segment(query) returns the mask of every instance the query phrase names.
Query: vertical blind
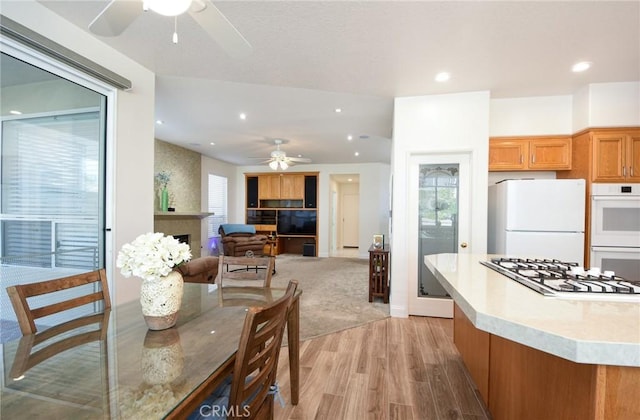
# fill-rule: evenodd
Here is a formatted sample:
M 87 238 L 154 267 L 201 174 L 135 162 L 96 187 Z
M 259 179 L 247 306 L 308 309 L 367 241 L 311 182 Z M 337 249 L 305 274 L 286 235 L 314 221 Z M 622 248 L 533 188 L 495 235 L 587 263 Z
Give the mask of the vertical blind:
M 228 219 L 227 214 L 227 177 L 209 174 L 208 199 L 208 211 L 214 213 L 214 216 L 209 217 L 208 232 L 208 238 L 214 238 L 220 236 L 218 232 L 219 226 L 226 223 Z
M 2 172 L 1 211 L 3 215 L 2 236 L 2 256 L 61 252 L 56 261 L 49 261 L 46 257 L 32 262 L 39 266 L 58 266 L 95 268 L 95 250 L 98 244 L 99 180 L 100 115 L 97 111 L 12 120 L 2 122 Z M 77 250 L 87 246 L 87 250 L 65 254 L 64 251 Z

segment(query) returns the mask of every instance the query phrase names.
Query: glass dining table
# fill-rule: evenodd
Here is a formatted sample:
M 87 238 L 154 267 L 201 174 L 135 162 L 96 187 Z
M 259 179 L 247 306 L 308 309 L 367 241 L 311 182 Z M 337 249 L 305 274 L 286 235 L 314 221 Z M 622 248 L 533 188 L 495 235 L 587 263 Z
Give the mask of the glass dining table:
M 0 417 L 8 419 L 28 419 L 38 417 L 65 419 L 140 419 L 184 418 L 231 373 L 247 308 L 251 306 L 262 306 L 281 297 L 286 289 L 250 287 L 225 287 L 221 290 L 206 284 L 185 283 L 183 301 L 176 326 L 162 331 L 150 331 L 145 324 L 138 301 L 117 305 L 110 310 L 93 316 L 95 322 L 74 329 L 72 334 L 61 334 L 53 345 L 47 330 L 2 344 L 1 366 Z M 291 395 L 291 404 L 297 404 L 299 393 L 299 299 L 302 290 L 298 289 L 287 319 L 287 340 L 289 360 Z

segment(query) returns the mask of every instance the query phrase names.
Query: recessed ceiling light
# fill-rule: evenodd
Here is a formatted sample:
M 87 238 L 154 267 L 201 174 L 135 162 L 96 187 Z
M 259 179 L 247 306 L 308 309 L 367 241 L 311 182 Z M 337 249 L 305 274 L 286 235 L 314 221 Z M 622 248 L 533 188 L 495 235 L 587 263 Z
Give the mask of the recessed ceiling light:
M 342 111 L 342 109 L 340 108 L 336 108 L 335 111 L 337 113 L 341 113 Z
M 444 82 L 449 80 L 450 78 L 450 74 L 446 72 L 440 72 L 435 76 L 435 80 L 438 82 Z
M 214 142 L 210 142 L 211 147 L 212 146 L 215 146 L 215 143 Z
M 247 117 L 245 113 L 240 113 L 239 118 L 242 120 L 246 120 Z
M 354 155 L 354 156 L 358 157 L 356 156 L 359 156 L 359 152 L 355 152 Z
M 164 121 L 160 120 L 156 120 L 156 124 L 159 125 L 163 125 L 164 123 Z
M 10 114 L 15 115 L 21 115 L 22 113 L 21 111 L 15 110 L 10 110 L 10 112 L 9 110 Z
M 297 155 L 298 158 L 302 158 L 304 156 L 300 154 Z
M 348 135 L 347 138 L 348 141 L 350 141 L 354 138 L 353 137 L 352 135 Z
M 588 70 L 591 66 L 592 64 L 593 63 L 584 61 L 585 62 L 581 62 L 575 63 L 572 67 L 572 71 L 575 72 L 582 72 Z
M 348 178 L 348 182 L 352 182 L 352 178 Z

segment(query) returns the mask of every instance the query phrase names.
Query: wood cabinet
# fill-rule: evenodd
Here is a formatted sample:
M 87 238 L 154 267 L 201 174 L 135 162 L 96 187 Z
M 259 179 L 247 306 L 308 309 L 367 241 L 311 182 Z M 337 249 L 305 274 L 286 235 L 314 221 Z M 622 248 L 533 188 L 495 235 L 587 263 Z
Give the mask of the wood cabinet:
M 493 419 L 576 419 L 613 420 L 638 418 L 640 407 L 637 397 L 640 387 L 640 368 L 634 367 L 577 363 L 518 343 L 476 328 L 456 303 L 454 309 L 454 343 L 491 414 Z
M 262 175 L 258 175 L 258 199 L 296 199 L 300 200 L 304 199 L 305 185 L 305 178 L 304 174 L 266 174 Z
M 623 128 L 595 128 L 584 130 L 575 134 L 572 140 L 572 168 L 568 171 L 561 171 L 557 172 L 557 178 L 576 179 L 586 179 L 586 186 L 585 207 L 586 211 L 585 224 L 585 251 L 584 255 L 585 267 L 590 265 L 591 210 L 590 200 L 592 183 L 609 183 L 640 182 L 640 127 L 627 127 Z
M 615 131 L 605 132 L 595 131 L 591 133 L 592 151 L 593 158 L 592 163 L 593 168 L 592 179 L 593 182 L 640 182 L 640 130 L 633 131 Z
M 284 175 L 280 177 L 280 199 L 304 199 L 305 193 L 305 176 L 298 174 L 291 174 L 289 175 Z
M 489 144 L 489 171 L 518 171 L 541 170 L 566 170 L 571 169 L 572 156 L 571 137 L 567 136 L 541 136 L 537 137 L 525 137 L 491 138 Z
M 279 235 L 267 246 L 272 254 L 289 253 L 303 254 L 305 247 L 313 246 L 313 255 L 317 256 L 317 194 L 318 172 L 298 172 L 294 173 L 245 173 L 246 189 L 246 195 L 245 222 L 255 226 L 257 232 L 268 235 L 275 233 Z
M 388 248 L 376 248 L 372 245 L 369 249 L 369 253 L 370 257 L 369 262 L 369 302 L 372 302 L 375 296 L 383 298 L 383 303 L 389 303 L 389 252 Z
M 263 199 L 279 199 L 281 192 L 281 183 L 279 174 L 269 174 L 267 175 L 258 175 L 258 198 L 262 200 Z

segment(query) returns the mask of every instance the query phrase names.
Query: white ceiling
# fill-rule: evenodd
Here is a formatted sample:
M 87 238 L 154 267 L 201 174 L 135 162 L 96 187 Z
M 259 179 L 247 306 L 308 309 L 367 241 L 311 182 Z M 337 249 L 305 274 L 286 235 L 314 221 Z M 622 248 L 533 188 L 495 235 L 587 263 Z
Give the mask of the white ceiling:
M 187 14 L 178 18 L 179 44 L 171 44 L 174 20 L 148 12 L 137 18 L 120 37 L 100 39 L 157 73 L 156 117 L 166 122 L 157 128 L 155 137 L 231 163 L 246 165 L 258 162 L 250 157 L 266 157 L 273 148 L 273 138 L 285 139 L 282 149 L 290 156 L 303 155 L 318 163 L 390 162 L 394 97 L 490 90 L 492 98 L 567 95 L 590 83 L 640 80 L 640 2 L 600 1 L 500 1 L 413 1 L 214 1 L 215 5 L 253 46 L 252 54 L 239 60 L 227 56 Z M 109 1 L 39 1 L 77 26 L 85 28 Z M 569 70 L 572 64 L 583 59 L 595 63 L 590 71 L 576 75 Z M 439 71 L 451 71 L 452 79 L 444 84 L 433 81 Z M 248 115 L 244 122 L 237 117 L 241 111 Z M 344 110 L 339 115 L 333 111 L 337 106 Z

